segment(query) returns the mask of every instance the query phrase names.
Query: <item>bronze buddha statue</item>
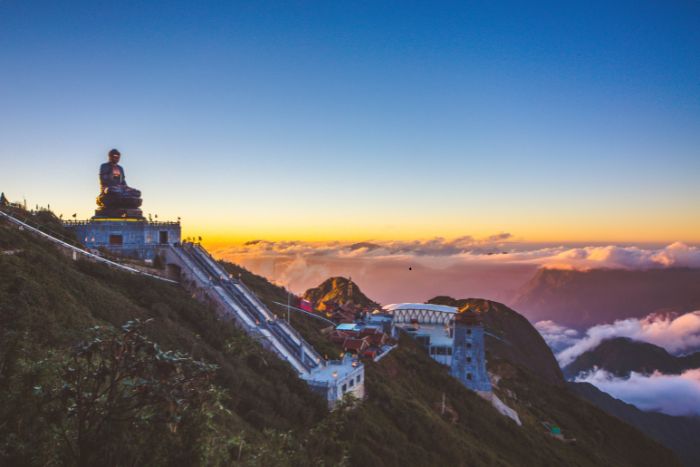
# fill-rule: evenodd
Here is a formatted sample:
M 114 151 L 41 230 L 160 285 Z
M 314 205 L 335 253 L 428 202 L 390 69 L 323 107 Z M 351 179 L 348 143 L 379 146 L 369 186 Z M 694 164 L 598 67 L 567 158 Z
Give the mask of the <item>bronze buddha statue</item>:
M 108 153 L 109 161 L 101 165 L 99 174 L 100 184 L 100 193 L 97 199 L 98 208 L 95 212 L 95 217 L 110 218 L 132 218 L 143 219 L 142 211 L 138 208 L 142 205 L 141 192 L 134 188 L 130 187 L 126 184 L 124 168 L 119 164 L 121 155 L 118 150 L 113 149 Z

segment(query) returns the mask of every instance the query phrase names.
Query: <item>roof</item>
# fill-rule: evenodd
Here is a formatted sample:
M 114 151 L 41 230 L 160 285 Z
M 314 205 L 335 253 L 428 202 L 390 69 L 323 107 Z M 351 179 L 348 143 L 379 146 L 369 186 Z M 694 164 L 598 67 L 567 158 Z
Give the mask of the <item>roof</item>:
M 362 350 L 368 343 L 364 338 L 360 339 L 350 338 L 346 338 L 342 346 L 347 350 Z
M 367 336 L 370 343 L 370 344 L 375 345 L 379 345 L 383 344 L 386 340 L 387 338 L 386 334 L 381 333 L 383 334 L 375 334 Z
M 455 314 L 459 311 L 456 307 L 441 305 L 418 303 L 401 303 L 399 304 L 393 304 L 385 305 L 382 309 L 388 312 L 393 312 L 397 310 L 427 310 Z
M 325 365 L 314 368 L 308 376 L 301 376 L 305 379 L 312 382 L 321 383 L 326 383 L 338 380 L 342 380 L 351 375 L 359 373 L 364 373 L 364 366 L 360 363 L 354 362 L 350 355 L 346 355 L 341 362 L 335 361 L 329 362 Z

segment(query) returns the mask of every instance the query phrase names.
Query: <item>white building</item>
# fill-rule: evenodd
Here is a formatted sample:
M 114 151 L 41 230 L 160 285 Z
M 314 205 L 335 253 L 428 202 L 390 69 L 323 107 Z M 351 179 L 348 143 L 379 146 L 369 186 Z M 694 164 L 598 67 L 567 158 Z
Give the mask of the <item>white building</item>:
M 383 306 L 383 311 L 392 316 L 394 326 L 410 334 L 420 343 L 425 346 L 427 351 L 433 359 L 444 365 L 451 366 L 452 362 L 454 327 L 454 318 L 457 313 L 457 308 L 449 306 L 419 303 L 402 303 Z

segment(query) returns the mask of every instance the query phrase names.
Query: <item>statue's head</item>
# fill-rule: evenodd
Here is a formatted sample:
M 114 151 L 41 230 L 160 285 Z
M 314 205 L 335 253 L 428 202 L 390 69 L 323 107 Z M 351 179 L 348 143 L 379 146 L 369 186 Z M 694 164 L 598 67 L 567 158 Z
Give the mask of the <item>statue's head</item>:
M 111 149 L 108 154 L 109 162 L 115 164 L 119 162 L 120 160 L 120 152 L 116 149 Z

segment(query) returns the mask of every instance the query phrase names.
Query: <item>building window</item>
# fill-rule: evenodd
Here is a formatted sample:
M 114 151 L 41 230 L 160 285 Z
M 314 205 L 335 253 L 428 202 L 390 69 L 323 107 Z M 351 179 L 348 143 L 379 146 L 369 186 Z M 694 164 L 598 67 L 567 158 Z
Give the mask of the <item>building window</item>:
M 466 346 L 468 348 L 472 348 L 472 344 L 471 343 L 467 343 Z
M 467 363 L 471 363 L 472 361 L 472 357 L 467 357 L 466 359 Z
M 466 378 L 467 376 L 467 380 L 472 380 L 472 375 L 471 373 L 467 373 Z
M 159 231 L 159 243 L 162 244 L 167 244 L 168 242 L 168 231 Z
M 354 385 L 354 379 L 351 379 L 349 382 L 349 387 L 351 387 L 351 389 Z
M 356 379 L 358 384 L 360 383 L 361 379 L 361 375 L 358 375 Z
M 347 390 L 347 384 L 343 384 L 341 392 L 341 394 L 346 392 Z
M 120 234 L 113 234 L 109 235 L 109 244 L 112 245 L 122 245 L 123 243 L 123 236 Z
M 472 334 L 472 330 L 471 329 L 467 329 L 467 335 L 471 335 Z
M 447 355 L 450 356 L 452 355 L 452 349 L 453 348 L 449 347 L 447 349 Z

